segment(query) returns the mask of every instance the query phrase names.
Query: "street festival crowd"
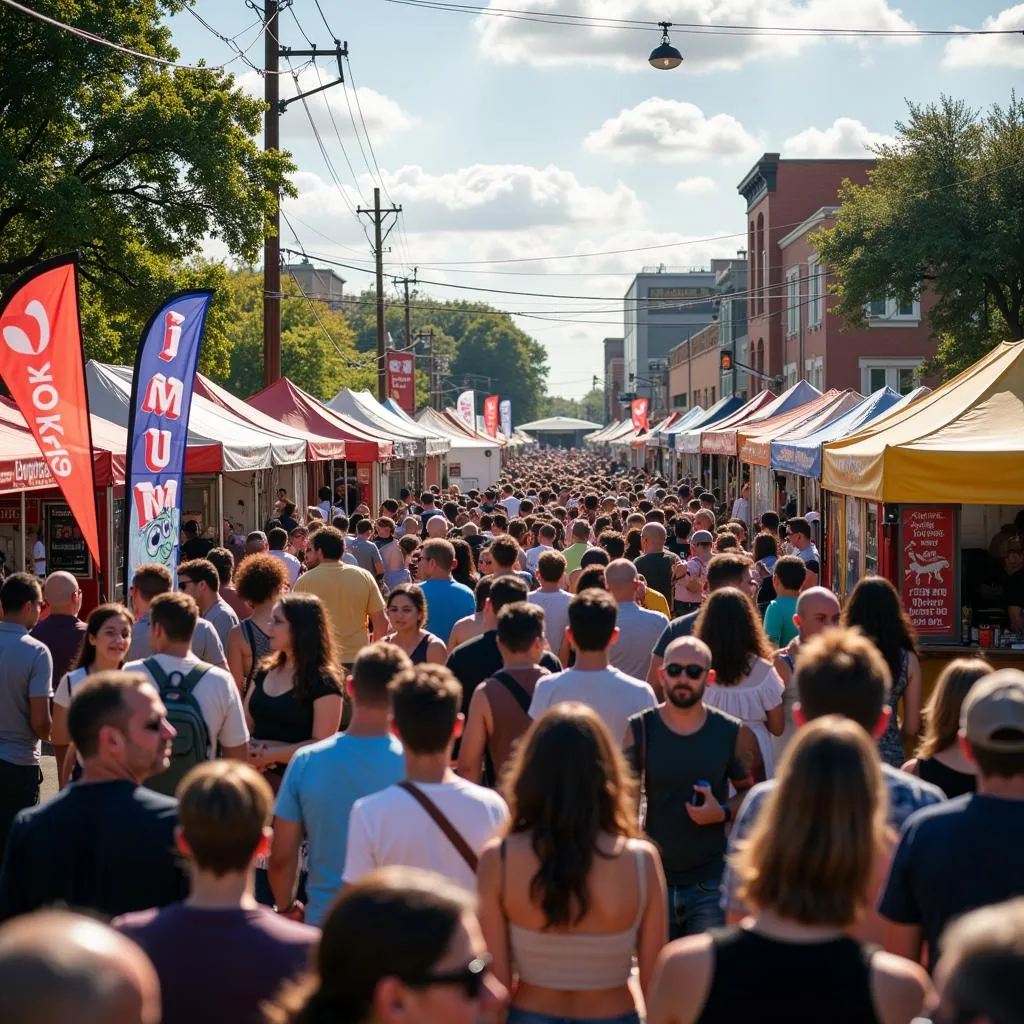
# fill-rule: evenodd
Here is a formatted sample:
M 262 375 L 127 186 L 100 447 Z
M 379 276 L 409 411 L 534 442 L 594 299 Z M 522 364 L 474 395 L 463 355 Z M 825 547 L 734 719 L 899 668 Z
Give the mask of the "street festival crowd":
M 5 1024 L 382 1024 L 779 1022 L 1010 1024 L 1024 1017 L 1024 674 L 975 659 L 950 662 L 924 706 L 914 630 L 891 583 L 865 577 L 842 604 L 824 585 L 812 517 L 751 516 L 745 494 L 729 506 L 690 479 L 678 485 L 582 452 L 535 451 L 509 461 L 500 486 L 485 492 L 435 488 L 356 508 L 327 488 L 304 510 L 283 491 L 273 521 L 218 548 L 197 523 L 185 528 L 175 590 L 165 566 L 138 566 L 124 606 L 105 603 L 80 620 L 81 593 L 73 575 L 12 573 L 0 588 L 0 1020 Z M 41 741 L 53 744 L 61 792 L 40 805 Z M 1007 564 L 1020 571 L 1020 542 L 1007 537 Z

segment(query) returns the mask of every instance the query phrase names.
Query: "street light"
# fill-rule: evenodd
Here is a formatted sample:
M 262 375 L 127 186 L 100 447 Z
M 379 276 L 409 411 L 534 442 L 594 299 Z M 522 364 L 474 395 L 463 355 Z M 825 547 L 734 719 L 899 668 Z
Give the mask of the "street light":
M 683 58 L 679 50 L 672 46 L 669 39 L 668 30 L 672 26 L 672 22 L 658 22 L 662 30 L 662 42 L 650 53 L 649 62 L 652 67 L 658 70 L 669 70 L 677 68 L 683 62 Z

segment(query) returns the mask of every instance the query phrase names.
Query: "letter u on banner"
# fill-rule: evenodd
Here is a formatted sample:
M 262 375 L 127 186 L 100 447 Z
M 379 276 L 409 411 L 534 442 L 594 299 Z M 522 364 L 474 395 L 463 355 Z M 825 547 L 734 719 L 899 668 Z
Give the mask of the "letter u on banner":
M 100 564 L 90 421 L 79 316 L 76 255 L 65 255 L 38 265 L 17 279 L 0 302 L 0 374 L 27 422 L 54 478 L 59 486 L 98 568 Z
M 125 594 L 136 569 L 142 564 L 155 563 L 166 566 L 176 577 L 181 519 L 182 483 L 187 445 L 188 424 L 195 374 L 211 291 L 190 291 L 172 297 L 153 315 L 142 337 L 136 358 L 131 395 L 128 431 L 129 446 L 126 469 L 125 564 Z

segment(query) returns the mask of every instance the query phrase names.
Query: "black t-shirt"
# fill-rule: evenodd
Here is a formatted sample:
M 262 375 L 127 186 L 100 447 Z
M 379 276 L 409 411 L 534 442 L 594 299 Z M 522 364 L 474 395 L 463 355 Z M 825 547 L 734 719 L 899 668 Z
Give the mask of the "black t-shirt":
M 201 537 L 196 537 L 190 539 L 180 546 L 180 560 L 183 561 L 205 558 L 215 545 L 214 541 L 210 539 Z
M 914 813 L 905 823 L 879 909 L 882 916 L 898 924 L 920 926 L 929 948 L 929 969 L 933 971 L 939 952 L 939 939 L 948 922 L 962 913 L 1024 894 L 1024 801 L 976 794 L 937 804 Z
M 672 641 L 678 638 L 692 635 L 699 614 L 699 610 L 672 620 L 664 629 L 653 650 L 655 656 L 663 658 L 667 648 Z
M 666 544 L 666 549 L 683 560 L 689 560 L 691 556 L 689 540 L 682 541 L 673 536 L 669 538 Z
M 1012 574 L 1006 576 L 1003 588 L 1005 607 L 1024 607 L 1024 569 L 1020 569 Z
M 477 686 L 503 668 L 503 661 L 497 645 L 497 630 L 490 630 L 461 644 L 452 651 L 447 660 L 447 666 L 459 680 L 463 688 L 463 713 L 467 715 L 471 698 Z M 562 663 L 551 653 L 545 650 L 538 663 L 552 673 L 562 671 Z
M 189 887 L 174 847 L 174 831 L 177 824 L 177 801 L 124 779 L 106 782 L 74 783 L 42 806 L 25 810 L 16 817 L 10 836 L 0 878 L 0 921 L 53 904 L 111 917 L 131 911 L 163 906 L 187 897 Z
M 294 744 L 309 741 L 313 736 L 314 704 L 317 699 L 330 695 L 341 695 L 341 690 L 336 681 L 327 674 L 323 674 L 314 681 L 304 699 L 297 699 L 294 689 L 273 697 L 265 693 L 264 684 L 267 672 L 261 669 L 253 677 L 253 690 L 249 700 L 249 712 L 253 720 L 252 735 L 254 739 Z
M 634 563 L 638 572 L 644 575 L 648 585 L 662 594 L 668 602 L 671 609 L 673 602 L 673 591 L 672 570 L 677 561 L 673 555 L 665 551 L 647 553 L 637 558 Z

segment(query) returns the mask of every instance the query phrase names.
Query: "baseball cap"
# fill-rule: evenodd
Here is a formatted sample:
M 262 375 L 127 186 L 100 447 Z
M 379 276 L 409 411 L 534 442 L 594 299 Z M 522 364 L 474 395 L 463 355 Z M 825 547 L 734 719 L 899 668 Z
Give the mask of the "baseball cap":
M 692 534 L 690 541 L 691 545 L 695 546 L 703 544 L 714 544 L 714 538 L 710 532 L 706 530 L 698 530 Z
M 1014 669 L 1004 669 L 983 678 L 972 687 L 963 703 L 961 714 L 961 727 L 970 743 L 985 750 L 997 753 L 1024 753 L 1024 672 Z

